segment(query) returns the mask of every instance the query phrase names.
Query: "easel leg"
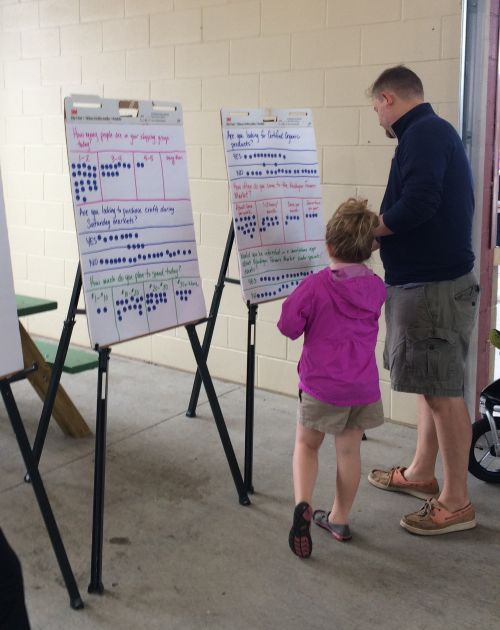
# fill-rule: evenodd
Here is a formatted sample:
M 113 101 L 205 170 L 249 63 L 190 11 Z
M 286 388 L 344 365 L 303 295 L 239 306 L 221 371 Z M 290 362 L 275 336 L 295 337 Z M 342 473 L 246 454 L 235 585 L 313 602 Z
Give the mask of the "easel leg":
M 199 372 L 205 388 L 214 418 L 225 453 L 239 497 L 240 504 L 245 505 L 249 505 L 250 503 L 232 445 L 212 381 L 211 377 L 208 370 L 202 348 L 199 341 L 196 330 L 194 325 L 188 325 L 186 328 L 197 363 Z
M 254 491 L 252 480 L 253 462 L 253 445 L 254 423 L 254 405 L 255 373 L 255 339 L 256 329 L 257 305 L 248 303 L 248 321 L 247 354 L 247 374 L 246 397 L 245 445 L 245 455 L 244 472 L 245 488 L 247 492 L 253 493 Z
M 83 602 L 80 596 L 73 572 L 67 556 L 61 536 L 33 455 L 10 385 L 7 381 L 2 381 L 1 386 L 1 393 L 27 470 L 32 483 L 33 489 L 62 574 L 70 599 L 70 604 L 73 609 L 83 609 Z
M 51 373 L 50 381 L 43 407 L 33 447 L 33 455 L 37 466 L 40 460 L 50 421 L 62 373 L 63 368 L 70 342 L 72 331 L 74 326 L 77 307 L 82 285 L 82 278 L 80 268 L 80 264 L 78 267 L 66 319 L 64 323 L 62 333 Z
M 223 290 L 232 247 L 234 240 L 234 229 L 232 221 L 231 222 L 222 262 L 217 282 L 214 291 L 207 323 L 202 344 L 202 350 L 205 363 L 208 357 L 210 345 L 214 330 Z M 195 376 L 191 395 L 186 415 L 188 417 L 196 417 L 196 410 L 202 381 L 199 369 L 198 369 Z
M 95 448 L 94 486 L 93 505 L 92 545 L 91 556 L 91 578 L 88 588 L 89 593 L 103 594 L 104 589 L 102 582 L 102 561 L 103 539 L 104 505 L 105 483 L 106 437 L 107 415 L 108 367 L 109 362 L 110 348 L 99 349 L 96 425 Z

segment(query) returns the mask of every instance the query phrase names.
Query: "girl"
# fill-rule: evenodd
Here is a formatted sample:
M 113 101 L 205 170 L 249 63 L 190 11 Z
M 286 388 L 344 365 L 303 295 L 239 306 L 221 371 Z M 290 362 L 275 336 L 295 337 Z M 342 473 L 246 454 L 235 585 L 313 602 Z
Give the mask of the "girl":
M 360 443 L 365 430 L 381 425 L 384 419 L 374 350 L 378 332 L 378 321 L 385 296 L 384 282 L 362 263 L 371 257 L 374 238 L 373 233 L 379 217 L 368 209 L 366 200 L 351 198 L 339 206 L 326 228 L 326 245 L 331 261 L 329 267 L 304 279 L 283 304 L 278 329 L 288 337 L 295 340 L 304 332 L 304 345 L 298 366 L 299 380 L 299 397 L 295 445 L 293 457 L 293 479 L 296 505 L 288 542 L 293 553 L 302 558 L 310 557 L 312 549 L 310 530 L 311 520 L 329 532 L 335 540 L 350 541 L 349 515 L 360 481 Z M 318 469 L 318 453 L 326 432 L 334 435 L 337 461 L 336 492 L 331 511 L 317 510 L 312 515 L 311 502 Z

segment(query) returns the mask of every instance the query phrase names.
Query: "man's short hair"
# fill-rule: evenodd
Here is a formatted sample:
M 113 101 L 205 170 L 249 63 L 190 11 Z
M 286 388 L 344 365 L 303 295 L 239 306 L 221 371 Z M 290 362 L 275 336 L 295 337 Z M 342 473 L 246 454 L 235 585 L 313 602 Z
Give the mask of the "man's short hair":
M 392 91 L 402 98 L 406 99 L 411 98 L 424 98 L 424 91 L 422 82 L 418 76 L 410 69 L 402 65 L 398 65 L 384 70 L 369 89 L 367 94 L 372 98 L 379 96 L 382 91 L 387 90 Z

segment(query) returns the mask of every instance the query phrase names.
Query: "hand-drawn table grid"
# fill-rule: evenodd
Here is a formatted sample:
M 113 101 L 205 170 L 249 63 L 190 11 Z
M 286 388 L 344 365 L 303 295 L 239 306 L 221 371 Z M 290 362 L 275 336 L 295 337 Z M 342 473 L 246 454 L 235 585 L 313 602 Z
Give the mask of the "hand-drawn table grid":
M 299 134 L 304 147 L 292 149 L 286 146 L 290 141 L 249 148 L 226 149 L 235 232 L 239 252 L 243 289 L 255 302 L 284 297 L 306 276 L 325 266 L 324 247 L 324 229 L 319 181 L 319 172 L 312 129 L 302 128 Z M 252 128 L 252 136 L 262 138 L 268 134 L 268 128 Z M 315 258 L 318 264 L 310 264 Z
M 84 286 L 94 317 L 98 315 L 100 332 L 92 336 L 102 335 L 112 343 L 174 326 L 203 317 L 205 308 L 199 273 L 186 163 L 185 150 L 152 150 L 147 146 L 139 150 L 106 150 L 69 151 L 70 176 L 77 224 Z

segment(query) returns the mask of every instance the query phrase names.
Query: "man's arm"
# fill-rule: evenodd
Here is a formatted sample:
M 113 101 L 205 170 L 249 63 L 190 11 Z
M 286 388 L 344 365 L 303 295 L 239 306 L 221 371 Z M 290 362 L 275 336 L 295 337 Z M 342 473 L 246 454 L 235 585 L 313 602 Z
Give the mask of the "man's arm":
M 429 220 L 432 219 L 441 206 L 444 181 L 453 147 L 448 136 L 439 127 L 435 125 L 422 129 L 422 125 L 417 129 L 410 129 L 406 134 L 398 147 L 398 156 L 397 161 L 400 172 L 401 182 L 401 193 L 399 199 L 391 206 L 384 210 L 384 227 L 398 234 L 405 234 Z M 379 232 L 374 232 L 380 236 L 388 235 L 379 224 Z
M 374 231 L 374 235 L 375 237 L 386 236 L 394 234 L 394 232 L 389 229 L 385 224 L 384 222 L 383 215 L 379 215 L 379 223 L 377 227 L 376 227 Z

